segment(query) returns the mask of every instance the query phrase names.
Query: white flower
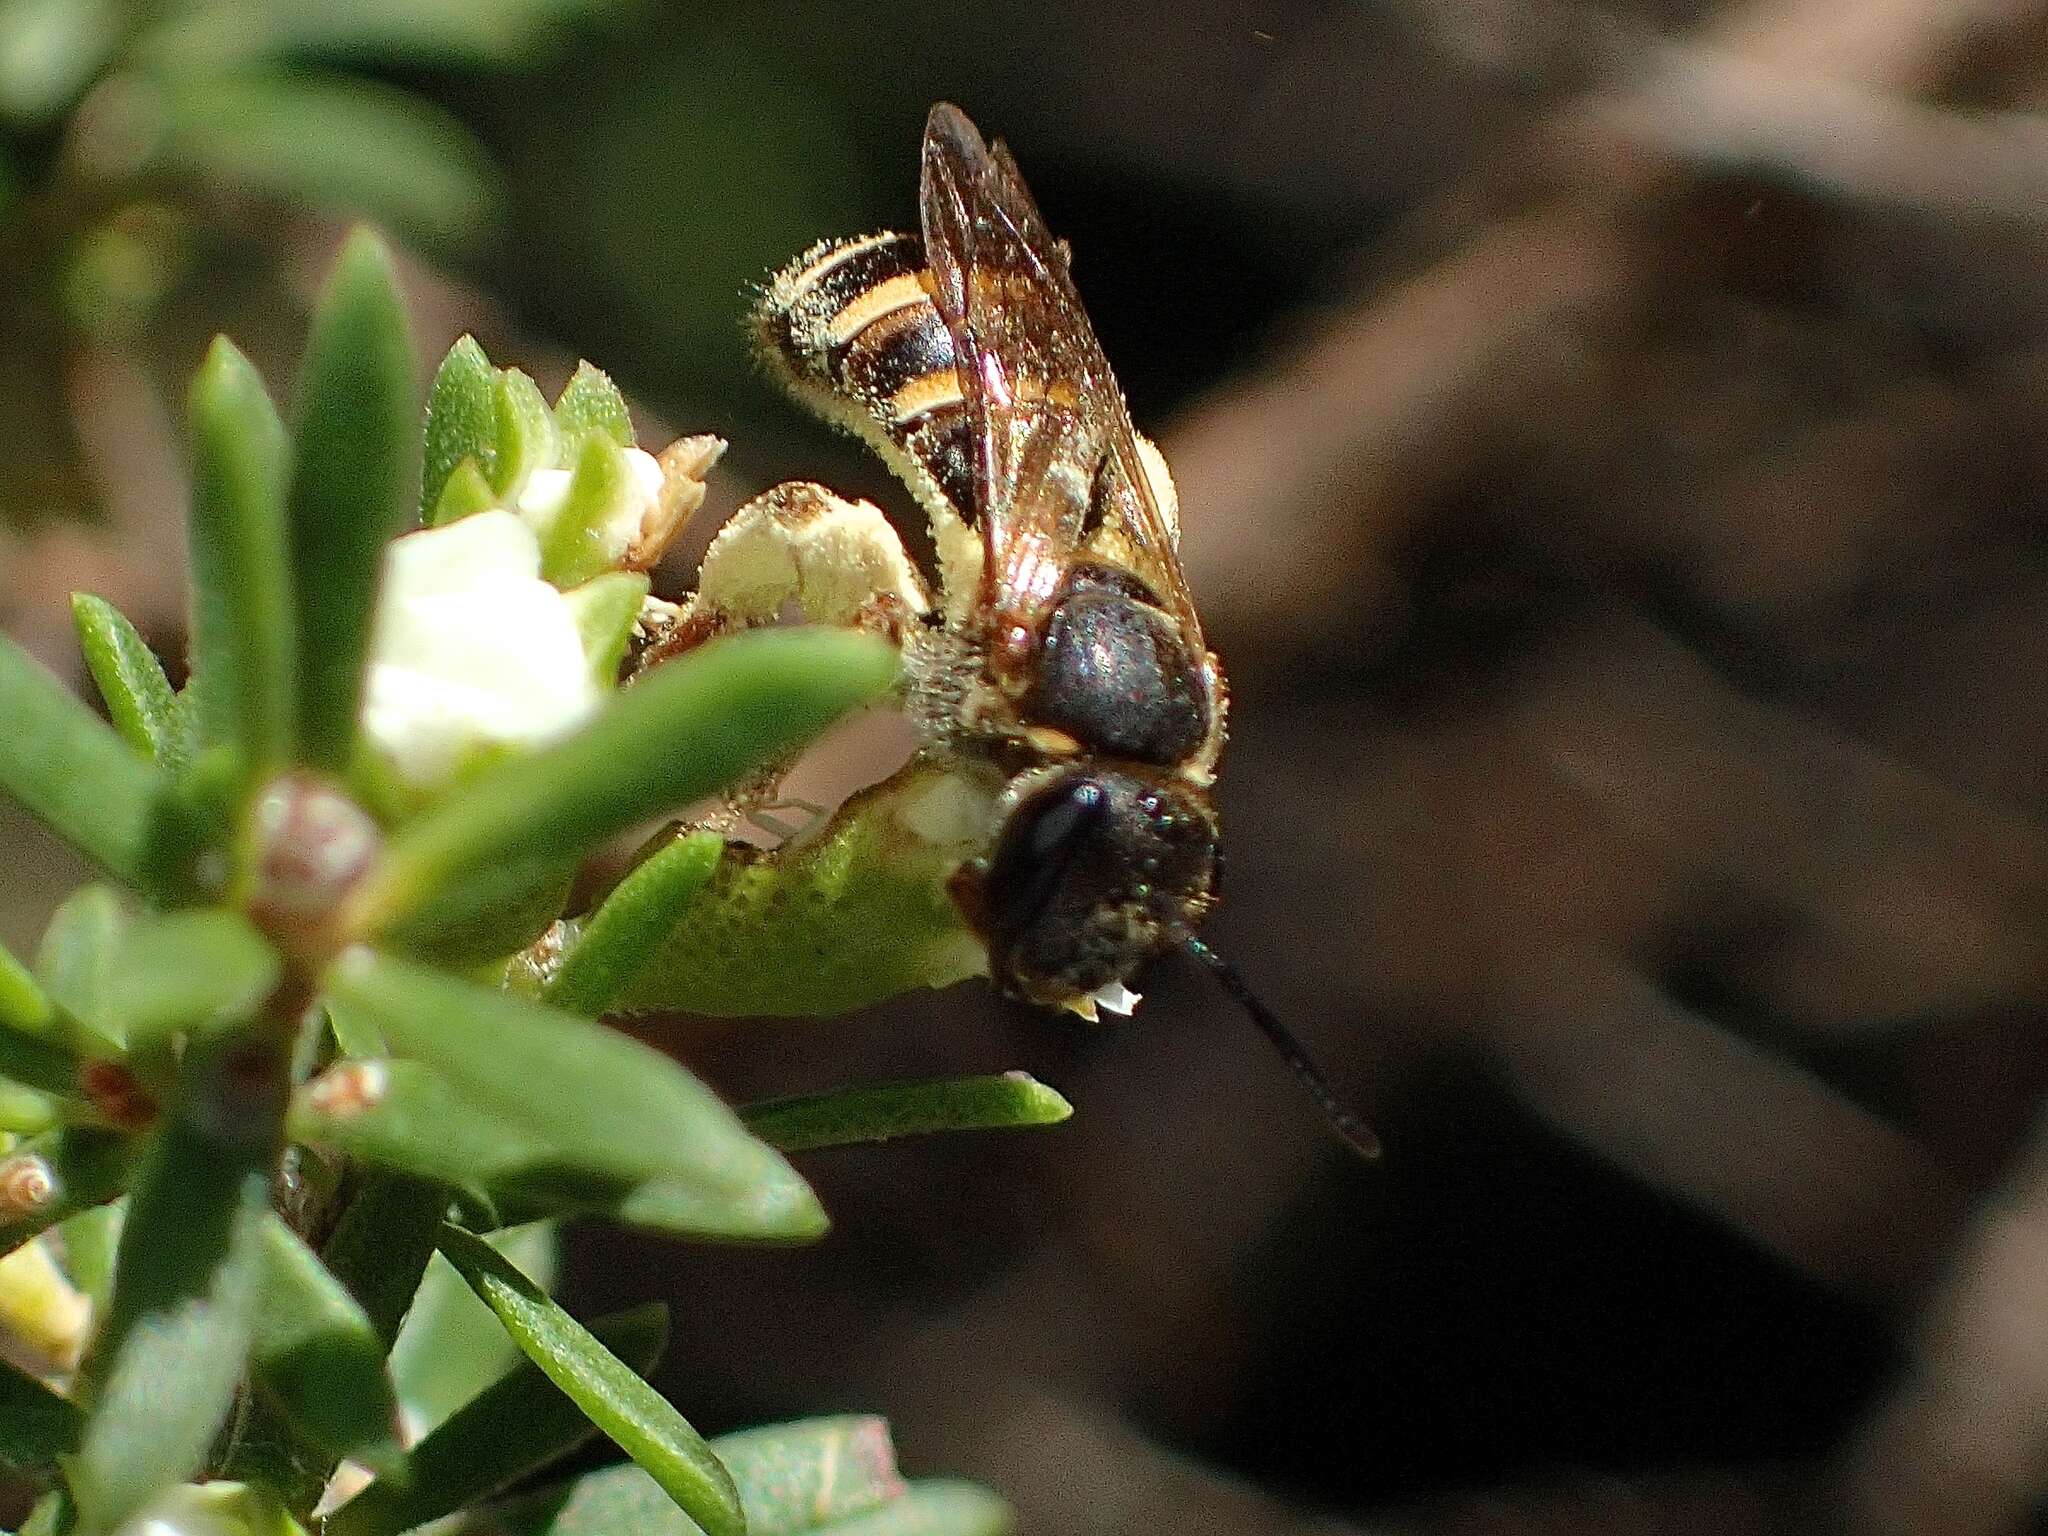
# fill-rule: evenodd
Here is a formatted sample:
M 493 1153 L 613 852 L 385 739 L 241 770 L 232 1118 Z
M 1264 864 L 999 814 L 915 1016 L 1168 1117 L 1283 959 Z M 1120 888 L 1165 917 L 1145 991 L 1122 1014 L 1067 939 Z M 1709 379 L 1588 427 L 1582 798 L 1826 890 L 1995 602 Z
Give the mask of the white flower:
M 512 512 L 494 509 L 400 538 L 388 548 L 373 635 L 363 722 L 367 733 L 407 783 L 419 788 L 436 788 L 480 748 L 535 746 L 565 734 L 591 715 L 601 697 L 569 604 L 560 591 L 541 579 L 539 541 L 532 527 Z

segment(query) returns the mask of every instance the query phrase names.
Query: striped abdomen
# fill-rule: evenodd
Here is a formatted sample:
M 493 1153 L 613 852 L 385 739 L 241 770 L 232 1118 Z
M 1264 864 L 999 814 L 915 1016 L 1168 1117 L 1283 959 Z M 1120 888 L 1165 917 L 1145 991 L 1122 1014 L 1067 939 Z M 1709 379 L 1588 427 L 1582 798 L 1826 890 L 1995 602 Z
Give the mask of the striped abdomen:
M 932 302 L 921 242 L 916 236 L 886 233 L 849 240 L 823 242 L 775 276 L 755 315 L 764 352 L 815 410 L 874 442 L 921 495 L 942 497 L 962 519 L 971 522 L 976 513 L 972 456 L 950 332 Z

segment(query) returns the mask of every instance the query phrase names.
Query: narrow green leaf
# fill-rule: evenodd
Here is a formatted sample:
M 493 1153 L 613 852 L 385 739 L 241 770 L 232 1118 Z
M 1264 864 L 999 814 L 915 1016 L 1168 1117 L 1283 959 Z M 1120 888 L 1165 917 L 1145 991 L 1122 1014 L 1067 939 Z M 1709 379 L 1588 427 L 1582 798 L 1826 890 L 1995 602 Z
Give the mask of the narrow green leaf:
M 440 527 L 476 513 L 497 507 L 499 499 L 474 459 L 466 458 L 458 463 L 447 478 L 427 519 L 429 526 Z
M 155 763 L 175 765 L 183 750 L 182 723 L 176 700 L 162 666 L 134 626 L 111 603 L 87 593 L 74 593 L 71 600 L 74 623 L 86 664 L 108 708 L 113 725 L 130 747 Z
M 496 372 L 493 387 L 493 421 L 495 459 L 486 467 L 493 490 L 502 498 L 515 499 L 535 470 L 554 466 L 559 444 L 553 416 L 541 391 L 530 377 L 516 368 Z
M 57 1097 L 23 1085 L 7 1077 L 0 1077 L 0 1135 L 18 1137 L 39 1134 L 58 1126 L 64 1120 L 64 1107 Z
M 415 408 L 415 363 L 404 307 L 387 249 L 374 234 L 358 229 L 343 247 L 318 306 L 303 366 L 297 422 L 297 453 L 289 496 L 293 593 L 298 622 L 298 747 L 303 762 L 345 772 L 353 755 L 379 568 L 385 545 L 402 530 L 411 515 L 409 465 Z
M 545 1003 L 587 1017 L 599 1017 L 618 1000 L 674 926 L 675 917 L 711 876 L 724 849 L 724 839 L 716 832 L 702 831 L 676 837 L 630 872 L 589 918 L 541 993 Z
M 813 1193 L 791 1172 L 736 1188 L 698 1178 L 663 1177 L 632 1182 L 611 1171 L 592 1171 L 588 1139 L 561 1105 L 548 1105 L 547 1119 L 507 1109 L 419 1061 L 379 1061 L 340 1062 L 296 1093 L 290 1123 L 294 1140 L 330 1148 L 356 1161 L 484 1191 L 509 1218 L 550 1213 L 596 1215 L 651 1230 L 718 1241 L 796 1242 L 821 1236 L 828 1225 Z
M 74 1126 L 34 1136 L 0 1158 L 0 1190 L 7 1193 L 6 1203 L 0 1206 L 0 1256 L 4 1256 L 58 1222 L 117 1198 L 125 1188 L 131 1161 L 131 1147 L 126 1137 L 92 1127 Z M 21 1195 L 35 1188 L 46 1188 L 45 1198 L 23 1203 Z
M 12 639 L 0 634 L 0 737 L 0 791 L 5 791 L 109 873 L 132 884 L 144 877 L 144 855 L 154 803 L 164 780 L 155 768 L 135 756 L 122 739 Z
M 330 974 L 330 992 L 379 1026 L 395 1050 L 430 1064 L 468 1097 L 499 1110 L 511 1126 L 532 1127 L 563 1162 L 563 1170 L 626 1187 L 653 1179 L 674 1179 L 718 1192 L 742 1193 L 796 1178 L 782 1158 L 750 1135 L 711 1091 L 663 1054 L 623 1034 L 541 1005 L 391 958 L 360 951 L 344 958 Z
M 260 1269 L 257 1235 L 280 1142 L 282 1097 L 269 1073 L 255 1071 L 246 1055 L 188 1053 L 181 1080 L 184 1096 L 167 1119 L 137 1180 L 118 1253 L 113 1297 L 84 1374 L 98 1389 L 80 1450 L 66 1466 L 88 1536 L 112 1532 L 164 1488 L 195 1477 L 232 1404 L 246 1358 Z
M 112 1042 L 118 1038 L 106 1021 L 106 989 L 112 958 L 131 921 L 124 901 L 116 891 L 101 884 L 81 888 L 60 904 L 44 932 L 36 960 L 36 977 L 46 994 L 66 1015 Z
M 439 366 L 429 390 L 424 431 L 423 472 L 419 508 L 422 519 L 438 523 L 454 519 L 441 517 L 438 508 L 451 477 L 466 460 L 471 464 L 471 474 L 482 480 L 488 498 L 488 474 L 494 463 L 496 434 L 494 370 L 480 345 L 466 333 L 455 342 Z
M 273 1213 L 262 1222 L 263 1281 L 253 1336 L 252 1358 L 257 1379 L 295 1430 L 336 1458 L 348 1457 L 387 1475 L 403 1466 L 395 1392 L 385 1366 L 386 1347 L 365 1312 L 299 1237 Z
M 322 1251 L 327 1268 L 357 1300 L 387 1348 L 397 1335 L 431 1257 L 450 1202 L 445 1185 L 401 1173 L 372 1172 L 347 1207 Z
M 73 1282 L 92 1301 L 96 1314 L 103 1310 L 111 1291 L 117 1244 L 125 1212 L 125 1202 L 117 1200 L 82 1211 L 64 1221 L 55 1229 L 62 1246 L 64 1267 Z
M 710 1536 L 745 1536 L 745 1518 L 733 1480 L 703 1439 L 663 1397 L 485 1242 L 459 1229 L 444 1226 L 439 1248 L 495 1313 L 524 1352 Z
M 599 1427 L 542 1367 L 522 1360 L 511 1372 L 481 1392 L 413 1447 L 410 1459 L 410 1482 L 403 1487 L 381 1478 L 329 1518 L 325 1536 L 391 1536 L 452 1513 L 498 1491 L 574 1448 Z M 584 1336 L 594 1350 L 635 1380 L 657 1363 L 667 1338 L 667 1309 L 655 1303 L 597 1321 Z
M 513 856 L 483 870 L 458 887 L 447 889 L 430 909 L 416 909 L 388 927 L 382 936 L 388 948 L 448 971 L 479 972 L 530 946 L 557 919 L 568 899 L 577 871 L 577 861 L 560 857 L 528 858 Z
M 233 344 L 223 336 L 215 340 L 190 390 L 189 411 L 194 460 L 188 533 L 192 577 L 191 657 L 197 725 L 202 743 L 234 746 L 248 775 L 259 776 L 282 766 L 292 755 L 296 648 L 285 504 L 291 449 L 282 423 L 258 372 Z
M 741 1108 L 742 1118 L 756 1134 L 785 1152 L 947 1131 L 1048 1125 L 1068 1119 L 1073 1108 L 1059 1093 L 1019 1071 L 992 1076 L 879 1085 L 766 1101 Z
M 523 1363 L 523 1357 L 488 1308 L 473 1293 L 445 1258 L 435 1253 L 390 1355 L 390 1368 L 407 1432 L 416 1438 L 433 1430 L 500 1378 Z M 557 1223 L 547 1219 L 490 1233 L 485 1240 L 552 1294 L 559 1261 Z
M 844 631 L 821 629 L 766 630 L 712 642 L 679 661 L 660 667 L 611 699 L 592 724 L 561 743 L 503 762 L 479 775 L 465 792 L 432 809 L 392 838 L 384 868 L 362 897 L 362 921 L 385 928 L 405 912 L 432 906 L 442 893 L 513 857 L 579 857 L 611 836 L 730 784 L 749 770 L 786 755 L 849 711 L 886 693 L 897 677 L 898 654 L 883 642 Z
M 57 1023 L 54 1004 L 27 967 L 4 947 L 0 947 L 0 1028 L 39 1038 L 46 1038 L 56 1033 Z
M 615 686 L 629 641 L 652 583 L 644 573 L 614 571 L 601 574 L 563 594 L 577 625 L 594 678 L 603 689 Z
M 623 448 L 635 447 L 634 431 L 626 401 L 608 375 L 586 360 L 581 362 L 556 402 L 554 413 L 558 428 L 565 437 L 582 432 L 603 433 Z
M 0 1031 L 0 1075 L 23 1087 L 45 1093 L 74 1095 L 78 1084 L 78 1061 L 71 1053 L 32 1038 Z
M 21 1006 L 22 1026 L 11 1028 L 5 1017 L 6 1003 L 0 999 L 0 1074 L 22 1085 L 47 1092 L 71 1094 L 77 1086 L 78 1055 L 62 1037 L 68 1032 L 50 1008 L 48 999 L 11 957 L 0 951 L 0 994 L 8 990 L 10 980 L 17 979 L 33 991 L 15 999 Z M 18 975 L 11 977 L 6 972 L 13 966 Z M 40 1010 L 40 1022 L 31 1024 Z
M 619 444 L 603 432 L 591 432 L 581 436 L 564 501 L 546 528 L 542 541 L 542 575 L 561 589 L 577 586 L 611 569 L 616 562 L 601 529 L 633 493 L 632 475 Z
M 179 1031 L 237 1024 L 250 1018 L 276 987 L 282 963 L 273 947 L 239 914 L 217 910 L 153 914 L 140 919 L 121 939 L 109 963 L 103 1005 L 105 1017 L 131 1049 L 143 1049 Z
M 381 1057 L 388 1053 L 388 1046 L 381 1032 L 357 1011 L 331 998 L 323 998 L 322 1002 L 335 1042 L 344 1056 L 366 1059 Z
M 69 1453 L 76 1444 L 83 1416 L 74 1403 L 12 1365 L 0 1360 L 0 1461 L 23 1471 L 40 1471 L 52 1465 L 57 1457 Z

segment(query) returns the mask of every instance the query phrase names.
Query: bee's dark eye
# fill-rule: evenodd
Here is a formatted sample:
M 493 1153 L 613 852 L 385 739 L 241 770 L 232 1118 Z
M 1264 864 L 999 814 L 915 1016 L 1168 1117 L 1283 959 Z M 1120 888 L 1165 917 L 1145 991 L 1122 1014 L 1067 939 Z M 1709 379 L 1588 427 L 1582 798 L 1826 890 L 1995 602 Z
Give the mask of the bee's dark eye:
M 992 924 L 999 934 L 1013 934 L 1027 928 L 1045 910 L 1076 863 L 1098 847 L 1109 806 L 1103 786 L 1089 778 L 1077 778 L 1047 790 L 1020 806 L 1010 819 L 988 869 L 987 883 Z

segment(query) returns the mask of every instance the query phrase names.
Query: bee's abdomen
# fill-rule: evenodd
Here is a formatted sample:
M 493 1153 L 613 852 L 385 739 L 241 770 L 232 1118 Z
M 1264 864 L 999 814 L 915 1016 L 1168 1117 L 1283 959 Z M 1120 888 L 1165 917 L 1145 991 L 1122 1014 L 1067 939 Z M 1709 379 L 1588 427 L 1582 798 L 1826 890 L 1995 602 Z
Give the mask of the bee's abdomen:
M 941 494 L 964 519 L 974 517 L 972 456 L 951 336 L 933 303 L 920 240 L 913 236 L 886 233 L 814 246 L 776 276 L 756 312 L 762 347 L 803 397 L 829 419 L 857 427 L 908 462 L 903 466 L 931 483 L 919 488 Z

